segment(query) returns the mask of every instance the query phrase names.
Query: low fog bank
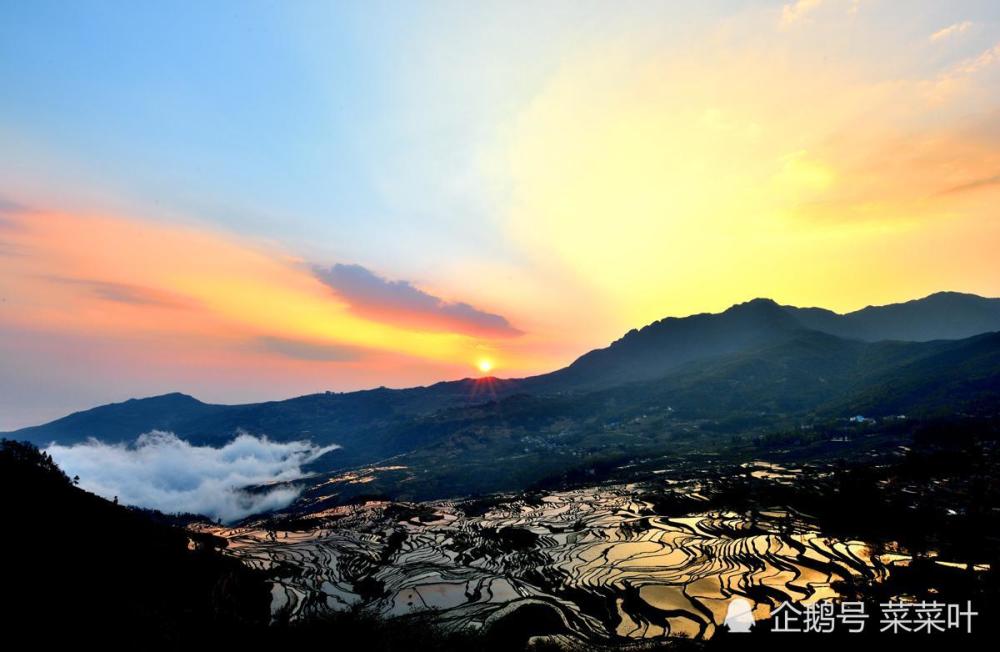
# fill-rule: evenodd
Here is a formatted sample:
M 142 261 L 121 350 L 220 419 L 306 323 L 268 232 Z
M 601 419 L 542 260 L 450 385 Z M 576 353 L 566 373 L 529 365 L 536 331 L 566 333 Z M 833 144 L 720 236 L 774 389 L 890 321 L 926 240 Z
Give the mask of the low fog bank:
M 275 442 L 264 437 L 242 434 L 219 448 L 192 445 L 169 432 L 153 431 L 139 437 L 133 444 L 109 444 L 93 439 L 74 445 L 52 444 L 45 450 L 70 477 L 79 476 L 82 488 L 109 499 L 117 497 L 121 503 L 159 510 L 168 513 L 187 512 L 203 514 L 230 522 L 258 512 L 283 508 L 292 502 L 300 493 L 299 489 L 286 486 L 250 493 L 242 489 L 249 486 L 299 479 L 306 476 L 301 467 L 340 446 L 318 447 L 307 441 Z

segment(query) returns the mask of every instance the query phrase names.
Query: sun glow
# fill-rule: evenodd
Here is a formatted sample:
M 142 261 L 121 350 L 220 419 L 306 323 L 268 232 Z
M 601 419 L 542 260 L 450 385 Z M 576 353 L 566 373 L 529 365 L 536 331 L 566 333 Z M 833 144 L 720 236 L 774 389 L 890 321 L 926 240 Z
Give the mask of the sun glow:
M 481 373 L 486 374 L 493 370 L 494 365 L 491 360 L 486 358 L 482 358 L 475 364 Z

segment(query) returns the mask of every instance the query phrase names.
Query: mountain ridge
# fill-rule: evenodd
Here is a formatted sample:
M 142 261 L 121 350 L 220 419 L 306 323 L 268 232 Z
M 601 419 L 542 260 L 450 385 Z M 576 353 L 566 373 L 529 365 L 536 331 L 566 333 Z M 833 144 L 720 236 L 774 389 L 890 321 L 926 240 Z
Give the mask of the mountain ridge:
M 122 443 L 152 429 L 169 430 L 196 443 L 222 443 L 241 430 L 280 439 L 313 439 L 345 446 L 337 455 L 347 464 L 395 454 L 402 448 L 424 444 L 425 432 L 411 432 L 412 442 L 386 436 L 400 425 L 445 409 L 499 401 L 518 392 L 539 395 L 580 394 L 635 383 L 659 382 L 665 387 L 678 387 L 677 382 L 702 383 L 702 390 L 685 385 L 683 391 L 711 400 L 704 388 L 713 387 L 724 394 L 726 384 L 739 383 L 749 368 L 788 367 L 803 385 L 771 383 L 772 391 L 804 395 L 806 386 L 818 391 L 809 378 L 810 347 L 856 351 L 849 343 L 874 344 L 863 337 L 844 337 L 848 334 L 949 334 L 987 327 L 1000 332 L 1000 300 L 959 293 L 938 293 L 908 302 L 864 309 L 841 315 L 824 309 L 783 306 L 770 299 L 758 298 L 732 306 L 723 312 L 664 318 L 628 332 L 608 346 L 585 353 L 568 366 L 547 374 L 520 379 L 463 379 L 404 389 L 377 388 L 352 392 L 324 392 L 269 402 L 229 405 L 206 403 L 180 392 L 124 401 L 82 410 L 53 421 L 3 434 L 45 445 L 53 441 L 70 444 L 92 437 Z M 916 358 L 937 350 L 932 342 L 889 337 L 879 340 L 913 344 Z M 864 348 L 866 354 L 888 356 L 872 365 L 888 364 L 892 345 Z M 921 367 L 918 373 L 933 376 L 933 370 Z M 775 405 L 794 405 L 795 400 L 778 401 Z M 847 382 L 849 369 L 837 382 Z M 826 329 L 809 328 L 820 322 Z
M 912 341 L 931 341 L 939 339 L 962 339 L 986 332 L 1000 330 L 1000 299 L 983 297 L 974 294 L 949 291 L 943 291 L 912 300 L 880 306 L 869 306 L 846 313 L 837 313 L 823 308 L 782 306 L 797 317 L 805 327 L 844 337 L 873 341 L 892 339 Z

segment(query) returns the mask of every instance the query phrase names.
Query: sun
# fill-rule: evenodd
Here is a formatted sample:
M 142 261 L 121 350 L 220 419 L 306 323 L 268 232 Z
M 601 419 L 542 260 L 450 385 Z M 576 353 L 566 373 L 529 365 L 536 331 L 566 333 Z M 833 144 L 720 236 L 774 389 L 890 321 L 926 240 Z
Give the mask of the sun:
M 481 358 L 476 364 L 477 368 L 484 374 L 488 373 L 492 370 L 494 366 L 492 360 L 485 358 Z

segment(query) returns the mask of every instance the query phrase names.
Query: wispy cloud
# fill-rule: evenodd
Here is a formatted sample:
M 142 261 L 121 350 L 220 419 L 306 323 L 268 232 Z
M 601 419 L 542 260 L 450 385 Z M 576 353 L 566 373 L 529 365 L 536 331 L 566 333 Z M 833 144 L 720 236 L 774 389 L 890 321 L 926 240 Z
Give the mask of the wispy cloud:
M 1000 185 L 1000 174 L 977 179 L 972 181 L 954 186 L 939 193 L 941 195 L 955 194 L 975 190 L 982 188 Z
M 79 278 L 57 277 L 48 277 L 50 280 L 87 289 L 94 295 L 101 299 L 114 302 L 139 306 L 153 306 L 171 308 L 190 308 L 196 305 L 195 301 L 180 294 L 155 288 L 132 284 Z
M 956 72 L 962 74 L 971 75 L 1000 61 L 1000 42 L 990 48 L 982 52 L 978 55 L 964 61 L 956 67 Z
M 955 97 L 977 85 L 976 77 L 993 66 L 1000 61 L 1000 42 L 974 56 L 966 58 L 942 71 L 935 78 L 926 80 L 923 84 L 925 97 L 937 105 L 943 105 L 949 102 L 953 102 Z
M 521 335 L 521 331 L 513 327 L 504 316 L 483 311 L 465 302 L 451 302 L 424 291 L 404 280 L 389 280 L 379 276 L 361 265 L 334 264 L 331 268 L 315 268 L 316 276 L 350 305 L 352 309 L 360 315 L 374 319 L 396 321 L 416 328 L 494 337 L 513 337 Z
M 410 358 L 415 366 L 425 361 L 440 373 L 440 365 L 468 364 L 473 355 L 469 339 L 453 337 L 457 333 L 486 339 L 509 338 L 520 333 L 506 319 L 463 302 L 448 301 L 405 282 L 388 282 L 362 268 L 339 266 L 318 272 L 282 250 L 208 230 L 137 219 L 54 213 L 10 217 L 10 227 L 0 230 L 0 278 L 19 280 L 4 291 L 8 304 L 18 309 L 0 312 L 0 319 L 18 327 L 103 338 L 120 343 L 130 339 L 164 338 L 178 345 L 168 356 L 175 364 L 185 360 L 198 366 L 225 356 L 228 364 L 257 365 L 266 357 L 290 371 L 302 369 L 295 361 L 356 359 L 362 351 L 366 360 L 386 363 L 393 354 Z M 169 319 L 164 319 L 164 309 L 175 309 Z
M 203 514 L 229 522 L 256 513 L 285 507 L 297 497 L 301 490 L 287 484 L 268 489 L 249 491 L 245 489 L 271 483 L 288 483 L 305 477 L 302 466 L 339 447 L 335 445 L 320 447 L 307 442 L 277 442 L 243 433 L 221 447 L 195 446 L 171 433 L 153 431 L 139 437 L 134 444 L 107 444 L 94 439 L 72 446 L 54 444 L 46 450 L 67 474 L 80 476 L 80 487 L 109 499 L 116 497 L 123 503 L 173 513 L 181 512 Z
M 360 298 L 348 299 L 318 278 L 315 269 L 281 247 L 194 224 L 175 224 L 138 217 L 35 211 L 0 216 L 0 387 L 5 379 L 19 389 L 0 393 L 0 421 L 9 428 L 38 422 L 38 413 L 51 419 L 92 402 L 107 402 L 142 393 L 153 394 L 180 388 L 203 392 L 214 401 L 235 402 L 273 398 L 276 386 L 285 394 L 361 389 L 381 385 L 403 386 L 422 385 L 467 374 L 478 357 L 477 344 L 490 344 L 500 369 L 514 375 L 540 372 L 554 365 L 536 339 L 511 337 L 518 331 L 505 319 L 462 302 L 451 302 L 405 283 L 387 287 L 411 298 L 406 310 L 384 296 L 377 306 L 363 306 Z M 485 290 L 495 297 L 500 282 L 495 275 L 477 273 Z M 441 285 L 459 295 L 476 296 L 478 284 Z M 517 297 L 504 297 L 504 306 L 517 305 Z
M 929 40 L 933 42 L 937 42 L 952 37 L 959 35 L 968 30 L 973 24 L 971 21 L 966 20 L 961 22 L 950 25 L 937 31 L 930 35 Z
M 336 344 L 321 343 L 297 339 L 269 336 L 260 336 L 257 340 L 258 345 L 266 351 L 299 360 L 326 362 L 347 362 L 360 360 L 365 356 L 362 348 Z
M 780 23 L 781 27 L 788 27 L 802 21 L 806 16 L 817 8 L 822 4 L 822 0 L 798 0 L 793 3 L 785 4 L 782 8 Z
M 14 201 L 0 195 L 0 215 L 7 214 L 23 213 L 30 212 L 30 208 L 18 202 Z

